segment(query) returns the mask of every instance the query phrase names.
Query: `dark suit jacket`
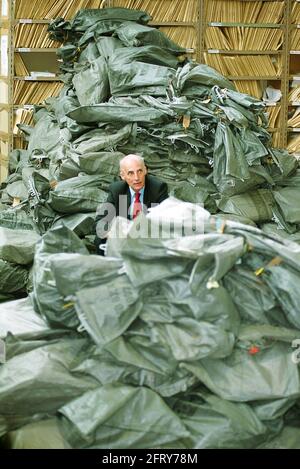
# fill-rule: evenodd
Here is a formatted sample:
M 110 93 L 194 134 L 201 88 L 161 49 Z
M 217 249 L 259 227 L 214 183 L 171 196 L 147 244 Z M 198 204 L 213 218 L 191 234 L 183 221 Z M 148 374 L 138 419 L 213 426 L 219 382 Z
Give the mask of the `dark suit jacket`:
M 108 196 L 106 203 L 111 203 L 115 208 L 115 216 L 125 216 L 130 220 L 129 209 L 131 201 L 131 195 L 129 187 L 127 183 L 123 181 L 118 181 L 110 184 Z M 166 183 L 151 175 L 146 175 L 145 180 L 145 185 L 143 203 L 147 208 L 151 208 L 151 204 L 159 204 L 168 197 L 168 188 Z M 106 239 L 101 239 L 96 234 L 95 244 L 98 253 L 102 254 L 99 250 L 99 245 L 106 242 Z M 97 223 L 105 217 L 107 217 L 106 213 L 97 216 L 95 221 L 97 229 Z M 126 196 L 126 197 L 124 206 L 120 206 L 120 196 Z M 110 217 L 109 221 L 112 221 L 113 217 Z

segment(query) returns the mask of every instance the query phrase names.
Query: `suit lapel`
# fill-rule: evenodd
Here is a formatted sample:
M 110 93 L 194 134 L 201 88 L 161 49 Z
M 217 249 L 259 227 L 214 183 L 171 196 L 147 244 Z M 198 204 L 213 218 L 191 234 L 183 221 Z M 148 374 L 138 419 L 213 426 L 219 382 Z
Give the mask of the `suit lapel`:
M 127 219 L 130 219 L 129 208 L 131 204 L 131 195 L 130 190 L 128 185 L 127 190 Z
M 143 203 L 148 209 L 150 206 L 151 201 L 150 186 L 149 182 L 146 175 L 145 181 L 145 185 L 144 196 Z
M 148 182 L 147 177 L 146 175 L 145 183 L 144 196 L 143 200 L 143 204 L 148 208 L 150 207 L 151 201 L 151 194 L 149 180 Z M 131 204 L 131 195 L 130 190 L 128 184 L 127 187 L 127 192 L 126 190 L 127 198 L 127 218 L 130 219 L 129 209 Z

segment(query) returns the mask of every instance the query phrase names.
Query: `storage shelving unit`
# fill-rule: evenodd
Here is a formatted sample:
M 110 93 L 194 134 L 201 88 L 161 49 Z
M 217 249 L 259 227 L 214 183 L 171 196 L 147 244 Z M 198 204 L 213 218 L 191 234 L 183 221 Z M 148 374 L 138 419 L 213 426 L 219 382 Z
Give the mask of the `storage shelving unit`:
M 183 45 L 194 49 L 194 55 L 197 60 L 211 65 L 234 82 L 238 90 L 262 98 L 264 89 L 268 86 L 280 89 L 282 94 L 280 102 L 267 107 L 270 118 L 270 126 L 269 130 L 272 135 L 274 146 L 286 147 L 290 139 L 289 135 L 296 130 L 295 123 L 293 129 L 289 129 L 288 122 L 291 113 L 288 98 L 291 82 L 290 72 L 292 55 L 297 58 L 293 74 L 300 74 L 300 3 L 294 0 L 183 0 L 179 4 L 189 12 L 193 12 L 193 17 L 188 16 L 187 21 L 193 21 L 194 33 L 185 43 L 177 41 Z M 158 6 L 163 3 L 159 0 L 112 0 L 110 5 L 144 9 L 152 14 L 154 22 L 171 37 L 171 31 L 167 27 L 167 21 L 172 20 L 173 30 L 182 26 L 182 19 L 175 16 L 176 5 L 173 10 L 164 1 L 165 7 L 162 14 Z M 300 101 L 300 80 L 299 82 L 299 103 Z M 300 152 L 300 135 L 298 137 Z
M 10 12 L 8 8 L 8 3 L 0 0 L 0 180 L 6 177 L 6 170 L 8 159 L 9 150 L 12 144 L 9 130 L 10 126 L 10 114 L 11 114 L 9 102 L 10 102 L 9 89 L 9 70 L 10 66 L 9 62 L 8 45 L 10 41 Z
M 45 33 L 50 19 L 59 16 L 70 19 L 80 8 L 126 7 L 146 10 L 152 17 L 151 25 L 158 27 L 172 39 L 189 50 L 191 57 L 199 61 L 213 66 L 226 76 L 235 82 L 238 90 L 261 97 L 264 89 L 269 86 L 280 89 L 282 94 L 281 101 L 267 107 L 270 117 L 270 132 L 272 133 L 274 146 L 286 147 L 300 153 L 300 112 L 298 120 L 298 106 L 300 106 L 300 2 L 296 0 L 108 0 L 50 0 L 46 3 L 34 0 L 0 0 L 0 5 L 7 2 L 6 15 L 0 17 L 0 31 L 8 46 L 6 74 L 0 70 L 0 109 L 1 125 L 0 129 L 1 163 L 5 167 L 9 150 L 16 146 L 23 146 L 19 135 L 15 133 L 15 139 L 12 138 L 12 131 L 17 131 L 16 123 L 24 118 L 27 123 L 33 106 L 42 101 L 43 93 L 45 97 L 57 93 L 60 85 L 56 55 L 58 44 L 50 40 Z M 47 71 L 52 74 L 47 77 L 32 75 L 32 71 Z M 38 90 L 36 99 L 34 99 L 34 90 Z M 23 89 L 25 98 L 21 99 Z
M 300 107 L 300 2 L 293 0 L 291 3 L 290 28 L 290 40 L 289 55 L 290 61 L 288 81 L 289 85 L 289 91 L 287 99 L 287 148 L 300 156 L 300 121 L 297 117 Z
M 201 42 L 202 38 L 199 32 L 199 22 L 201 14 L 202 3 L 201 0 L 166 0 L 162 1 L 154 0 L 110 0 L 109 5 L 113 7 L 122 7 L 140 9 L 147 11 L 152 16 L 152 20 L 149 24 L 157 27 L 162 31 L 170 38 L 182 46 L 190 50 L 192 58 L 199 60 L 201 51 Z
M 49 0 L 45 2 L 34 0 L 0 0 L 0 7 L 5 5 L 7 13 L 5 17 L 0 17 L 0 27 L 5 24 L 7 29 L 5 50 L 7 55 L 8 70 L 4 77 L 0 69 L 0 113 L 5 111 L 5 115 L 1 120 L 1 126 L 5 125 L 5 132 L 0 131 L 1 158 L 2 175 L 0 173 L 0 180 L 5 179 L 7 172 L 7 161 L 9 152 L 14 148 L 26 148 L 26 142 L 16 126 L 20 122 L 28 124 L 32 122 L 33 109 L 35 104 L 41 104 L 46 97 L 57 95 L 63 85 L 58 75 L 59 69 L 56 52 L 60 44 L 50 40 L 47 33 L 47 28 L 52 18 L 62 16 L 67 19 L 71 19 L 80 8 L 102 8 L 108 4 L 106 0 Z
M 281 89 L 282 97 L 279 104 L 267 108 L 272 125 L 269 129 L 272 133 L 274 146 L 285 146 L 287 139 L 287 129 L 282 123 L 286 120 L 287 110 L 286 96 L 288 69 L 289 65 L 287 61 L 289 38 L 290 1 L 266 0 L 260 2 L 253 0 L 236 0 L 229 2 L 225 0 L 205 0 L 205 42 L 204 61 L 217 69 L 234 81 L 238 90 L 262 98 L 264 89 L 268 86 Z M 223 41 L 227 47 L 220 51 L 218 47 Z

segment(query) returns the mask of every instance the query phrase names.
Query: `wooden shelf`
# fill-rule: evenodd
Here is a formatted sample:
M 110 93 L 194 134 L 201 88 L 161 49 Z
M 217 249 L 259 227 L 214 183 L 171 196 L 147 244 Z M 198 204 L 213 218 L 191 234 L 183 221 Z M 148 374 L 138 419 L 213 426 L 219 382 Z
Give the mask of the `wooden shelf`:
M 150 26 L 156 26 L 175 27 L 180 26 L 191 27 L 197 27 L 199 23 L 195 22 L 161 22 L 151 21 L 147 24 Z
M 51 24 L 49 23 L 53 20 L 47 19 L 27 19 L 23 18 L 25 19 L 17 19 L 12 22 L 16 25 L 17 24 Z
M 282 54 L 282 50 L 275 50 L 277 51 L 271 50 L 229 50 L 209 49 L 204 50 L 204 51 L 210 54 L 217 54 L 238 55 L 277 55 Z
M 234 76 L 228 75 L 227 78 L 234 81 L 241 80 L 250 80 L 261 81 L 265 81 L 272 80 L 281 81 L 281 76 Z
M 32 53 L 36 52 L 49 53 L 57 53 L 55 52 L 59 49 L 57 48 L 34 48 L 16 47 L 18 48 L 14 48 L 14 52 L 25 53 Z
M 26 140 L 27 136 L 22 133 L 18 134 L 13 134 L 13 138 L 19 138 L 25 140 Z
M 269 61 L 268 56 L 274 61 L 282 63 L 281 71 L 277 73 L 278 67 L 265 68 L 261 67 L 253 68 L 244 68 L 245 72 L 255 70 L 262 75 L 246 75 L 241 76 L 229 75 L 227 78 L 234 81 L 243 82 L 239 85 L 241 88 L 251 89 L 253 93 L 257 92 L 261 97 L 261 90 L 265 84 L 260 82 L 275 82 L 274 86 L 280 87 L 283 97 L 279 103 L 265 104 L 267 108 L 281 106 L 282 112 L 279 120 L 275 122 L 278 128 L 274 129 L 268 129 L 270 133 L 276 132 L 280 133 L 280 142 L 286 142 L 288 132 L 294 132 L 299 131 L 294 129 L 288 129 L 286 119 L 288 106 L 295 106 L 300 105 L 300 102 L 288 103 L 287 94 L 289 88 L 290 80 L 296 80 L 296 84 L 300 83 L 300 65 L 298 68 L 298 59 L 297 55 L 300 55 L 300 51 L 296 50 L 292 50 L 291 41 L 293 32 L 298 28 L 300 29 L 300 24 L 291 24 L 291 15 L 292 0 L 281 0 L 280 4 L 284 9 L 284 14 L 279 23 L 266 23 L 245 22 L 254 18 L 249 16 L 246 18 L 242 11 L 240 16 L 235 18 L 242 20 L 239 22 L 229 21 L 235 19 L 233 16 L 219 16 L 219 18 L 226 18 L 230 20 L 222 22 L 212 21 L 207 22 L 207 18 L 212 19 L 217 18 L 217 15 L 205 16 L 205 2 L 210 0 L 195 0 L 195 4 L 199 5 L 193 16 L 187 15 L 191 21 L 174 21 L 173 17 L 185 18 L 182 13 L 181 17 L 174 11 L 169 17 L 172 21 L 150 21 L 148 26 L 164 28 L 171 28 L 171 33 L 177 37 L 181 37 L 181 30 L 176 28 L 186 28 L 187 32 L 183 31 L 188 36 L 183 40 L 194 47 L 185 49 L 187 54 L 196 54 L 196 61 L 203 64 L 203 52 L 210 54 L 220 54 L 220 60 L 227 61 L 227 56 L 231 56 L 233 61 L 246 61 L 247 57 L 252 56 L 255 63 L 259 63 L 257 56 L 262 56 L 263 63 Z M 22 54 L 22 58 L 26 68 L 23 73 L 28 73 L 28 76 L 23 76 L 5 77 L 5 80 L 9 82 L 10 95 L 12 95 L 13 87 L 19 82 L 36 82 L 37 84 L 32 85 L 33 88 L 39 86 L 47 88 L 47 83 L 42 85 L 42 82 L 49 82 L 49 87 L 61 87 L 55 83 L 63 81 L 59 76 L 59 69 L 57 63 L 63 61 L 57 58 L 57 47 L 41 48 L 19 47 L 13 48 L 9 39 L 9 44 L 11 44 L 10 55 L 12 65 L 14 60 L 13 52 Z M 211 28 L 228 28 L 228 35 L 234 39 L 236 30 L 231 28 L 240 28 L 240 31 L 245 31 L 250 35 L 255 33 L 259 36 L 264 34 L 264 30 L 270 30 L 265 32 L 266 36 L 265 45 L 276 47 L 283 41 L 283 43 L 279 50 L 227 50 L 205 47 L 205 31 Z M 30 32 L 34 32 L 29 28 L 35 28 L 35 32 L 39 25 L 46 25 L 43 29 L 47 29 L 47 25 L 51 23 L 52 19 L 36 19 L 35 18 L 14 18 L 12 22 L 7 20 L 1 21 L 10 27 L 9 33 L 13 34 L 13 26 L 25 24 Z M 56 73 L 56 77 L 47 77 L 31 76 L 30 73 L 33 70 L 46 70 Z M 13 107 L 6 104 L 10 115 L 13 109 L 34 109 L 34 107 L 41 105 L 25 104 L 18 104 L 14 103 Z M 155 9 L 151 14 L 155 17 L 159 4 L 165 0 L 153 0 L 153 4 Z M 34 11 L 24 10 L 20 10 L 19 15 L 33 14 L 38 13 Z M 277 41 L 268 41 L 269 35 L 280 38 Z M 212 64 L 216 62 L 217 57 L 207 56 Z M 263 75 L 268 70 L 276 73 L 274 75 L 267 76 Z M 107 6 L 114 7 L 114 0 L 108 0 Z M 211 41 L 211 45 L 215 43 L 223 47 L 224 41 L 216 42 Z M 261 0 L 261 2 L 272 3 L 279 0 Z M 64 6 L 64 0 L 57 0 L 60 6 Z M 229 74 L 240 69 L 231 68 Z M 234 47 L 240 46 L 239 42 L 234 41 Z M 260 42 L 253 43 L 251 44 L 258 46 L 262 47 Z M 8 0 L 10 6 L 14 4 L 14 0 Z M 47 12 L 43 11 L 40 16 L 47 16 Z M 249 86 L 242 81 L 252 81 Z M 241 5 L 241 9 L 244 8 L 243 0 L 240 0 Z M 257 2 L 257 0 L 245 0 L 247 2 Z M 189 31 L 193 41 L 189 42 Z M 223 0 L 225 9 L 226 3 L 230 0 Z M 78 9 L 76 0 L 73 0 L 74 4 Z M 142 3 L 140 1 L 140 8 L 144 9 Z M 295 70 L 293 77 L 290 70 Z M 19 0 L 25 3 L 29 0 Z M 263 16 L 259 16 L 261 20 L 264 20 Z M 124 5 L 125 0 L 119 3 Z M 48 45 L 56 45 L 56 43 L 51 43 Z M 25 42 L 25 44 L 30 44 L 30 42 Z M 22 73 L 22 69 L 17 73 Z M 264 8 L 268 9 L 265 4 Z M 39 56 L 38 53 L 44 54 Z M 251 42 L 247 42 L 250 46 Z M 245 56 L 244 60 L 241 56 Z M 299 77 L 295 75 L 299 73 Z M 22 87 L 22 83 L 18 84 Z M 51 12 L 49 15 L 53 16 Z
M 8 133 L 0 131 L 0 139 L 4 141 L 8 141 L 9 140 L 9 136 Z
M 266 2 L 272 2 L 285 1 L 283 0 L 261 0 L 259 1 Z M 239 0 L 242 1 L 248 1 L 253 2 L 258 0 Z M 296 2 L 300 2 L 300 0 L 295 0 Z M 225 1 L 227 0 L 223 0 Z
M 58 82 L 62 81 L 61 79 L 56 76 L 57 77 L 41 77 L 23 76 L 15 76 L 14 78 L 15 80 L 24 81 L 34 81 L 41 82 L 39 81 L 47 82 L 51 81 Z
M 147 24 L 150 26 L 171 26 L 169 27 L 176 26 L 190 26 L 197 27 L 198 22 L 184 22 L 180 21 L 162 22 L 151 21 Z M 13 24 L 49 24 L 53 20 L 47 19 L 40 20 L 36 19 L 23 18 L 21 19 L 16 19 Z
M 263 102 L 265 103 L 266 107 L 279 107 L 281 106 L 281 102 L 280 101 L 278 102 L 272 103 L 268 103 L 264 101 Z
M 33 110 L 36 106 L 41 107 L 45 107 L 45 106 L 40 104 L 36 105 L 35 103 L 35 105 L 31 104 L 21 104 L 17 105 L 14 105 L 13 108 L 15 110 L 20 109 L 29 110 Z
M 210 27 L 239 27 L 260 28 L 267 28 L 278 29 L 282 29 L 284 25 L 283 24 L 265 23 L 245 23 L 225 22 L 209 22 L 206 24 Z

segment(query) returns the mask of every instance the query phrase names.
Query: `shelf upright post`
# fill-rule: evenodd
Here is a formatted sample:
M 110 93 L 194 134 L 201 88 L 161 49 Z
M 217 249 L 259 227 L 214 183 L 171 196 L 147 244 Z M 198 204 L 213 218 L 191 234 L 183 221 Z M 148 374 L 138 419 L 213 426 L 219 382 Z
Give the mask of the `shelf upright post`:
M 284 23 L 283 39 L 282 60 L 282 69 L 281 90 L 282 96 L 281 109 L 280 122 L 281 120 L 280 131 L 280 147 L 286 148 L 287 144 L 288 130 L 287 132 L 288 110 L 289 76 L 290 64 L 290 57 L 291 35 L 291 26 L 290 22 L 292 6 L 291 7 L 292 0 L 285 0 L 284 17 L 283 21 Z
M 198 11 L 197 32 L 197 52 L 196 57 L 198 62 L 200 63 L 204 63 L 204 58 L 203 54 L 205 45 L 205 31 L 206 27 L 205 18 L 205 0 L 197 0 L 198 2 Z
M 8 12 L 9 16 L 8 41 L 8 120 L 9 118 L 8 127 L 8 160 L 10 156 L 10 153 L 13 149 L 14 144 L 13 139 L 13 132 L 14 118 L 13 114 L 14 96 L 14 40 L 14 18 L 15 4 L 15 0 L 9 0 L 9 5 Z

